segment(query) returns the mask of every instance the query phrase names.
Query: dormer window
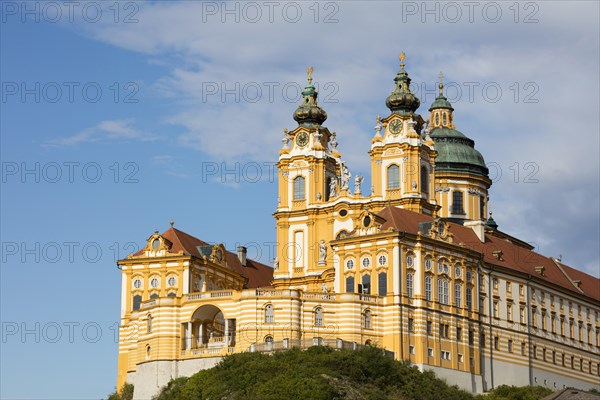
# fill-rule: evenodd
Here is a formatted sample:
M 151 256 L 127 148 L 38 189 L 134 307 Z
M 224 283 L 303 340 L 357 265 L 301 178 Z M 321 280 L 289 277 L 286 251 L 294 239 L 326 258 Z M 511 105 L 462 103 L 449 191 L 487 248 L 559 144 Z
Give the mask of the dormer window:
M 159 239 L 157 238 L 152 241 L 152 248 L 153 250 L 157 250 L 160 246 L 161 243 Z

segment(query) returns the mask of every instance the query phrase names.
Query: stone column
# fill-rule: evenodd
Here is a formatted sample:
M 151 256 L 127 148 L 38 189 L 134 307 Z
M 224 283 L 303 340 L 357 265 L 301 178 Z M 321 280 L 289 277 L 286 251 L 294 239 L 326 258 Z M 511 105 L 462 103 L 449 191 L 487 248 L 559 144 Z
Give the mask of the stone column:
M 187 350 L 191 350 L 192 348 L 192 337 L 193 333 L 192 328 L 192 323 L 191 321 L 187 323 L 186 336 L 186 348 Z
M 225 319 L 224 334 L 225 338 L 225 345 L 228 346 L 229 346 L 230 339 L 229 336 L 229 327 L 230 321 L 229 319 Z
M 198 332 L 198 340 L 197 344 L 201 346 L 203 343 L 203 336 L 204 326 L 203 322 L 201 322 L 199 323 Z

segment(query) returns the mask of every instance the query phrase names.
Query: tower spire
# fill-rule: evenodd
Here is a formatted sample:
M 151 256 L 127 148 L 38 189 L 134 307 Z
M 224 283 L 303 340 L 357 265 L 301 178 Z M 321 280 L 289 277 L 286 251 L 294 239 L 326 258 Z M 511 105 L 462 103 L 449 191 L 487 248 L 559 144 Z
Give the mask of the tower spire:
M 438 85 L 439 89 L 439 96 L 443 96 L 443 75 L 442 71 L 440 71 L 439 76 L 440 81 Z
M 406 55 L 404 51 L 402 51 L 399 56 L 400 62 L 400 70 L 394 79 L 395 87 L 386 100 L 386 106 L 394 113 L 405 116 L 412 115 L 417 110 L 420 105 L 420 100 L 410 91 L 410 84 L 411 80 L 405 69 L 405 63 Z
M 318 92 L 312 83 L 313 79 L 312 75 L 314 67 L 310 66 L 307 69 L 307 79 L 308 83 L 302 92 L 302 104 L 298 107 L 294 113 L 293 118 L 298 122 L 299 126 L 307 127 L 312 129 L 321 125 L 327 118 L 327 113 L 322 108 L 318 106 L 317 100 L 318 96 Z

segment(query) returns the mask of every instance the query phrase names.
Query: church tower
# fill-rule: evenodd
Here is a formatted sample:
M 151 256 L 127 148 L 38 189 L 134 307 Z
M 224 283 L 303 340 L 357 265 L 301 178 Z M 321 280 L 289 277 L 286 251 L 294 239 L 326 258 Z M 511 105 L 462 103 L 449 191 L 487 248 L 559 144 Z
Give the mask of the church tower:
M 435 164 L 435 194 L 437 203 L 441 206 L 439 216 L 445 218 L 449 218 L 459 223 L 467 221 L 480 221 L 485 219 L 488 200 L 488 190 L 491 184 L 488 174 L 488 169 L 481 153 L 474 148 L 474 141 L 457 130 L 453 122 L 453 106 L 443 94 L 443 76 L 440 72 L 439 94 L 429 109 L 430 113 L 429 122 L 426 133 L 433 141 L 438 154 Z
M 318 93 L 312 82 L 312 67 L 308 67 L 308 83 L 302 92 L 302 102 L 292 116 L 299 125 L 292 131 L 284 130 L 283 147 L 280 151 L 277 165 L 279 194 L 277 210 L 274 215 L 277 222 L 277 255 L 275 260 L 274 285 L 283 284 L 293 284 L 304 289 L 323 284 L 319 279 L 323 272 L 329 268 L 324 255 L 326 244 L 333 239 L 333 227 L 328 203 L 341 193 L 347 193 L 347 180 L 337 178 L 343 175 L 345 167 L 341 161 L 341 156 L 336 149 L 337 145 L 336 134 L 321 126 L 327 118 L 327 113 L 317 104 Z
M 392 111 L 390 115 L 382 119 L 378 117 L 375 136 L 372 140 L 370 153 L 371 160 L 373 200 L 379 199 L 386 203 L 413 211 L 430 215 L 437 207 L 434 192 L 434 171 L 433 166 L 437 155 L 430 137 L 423 138 L 421 134 L 424 123 L 423 117 L 415 113 L 420 105 L 420 101 L 410 90 L 411 79 L 405 69 L 405 53 L 400 54 L 400 70 L 394 79 L 395 87 L 386 101 L 386 106 Z

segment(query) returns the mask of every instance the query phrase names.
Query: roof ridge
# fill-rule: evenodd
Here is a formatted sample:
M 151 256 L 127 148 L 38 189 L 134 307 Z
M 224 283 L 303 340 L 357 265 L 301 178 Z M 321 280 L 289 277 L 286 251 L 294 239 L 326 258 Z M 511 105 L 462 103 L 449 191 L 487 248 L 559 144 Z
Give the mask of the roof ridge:
M 564 275 L 569 281 L 574 288 L 578 291 L 583 294 L 586 294 L 583 290 L 576 285 L 573 280 L 562 267 L 558 261 L 558 260 L 553 257 L 549 257 L 557 267 Z

